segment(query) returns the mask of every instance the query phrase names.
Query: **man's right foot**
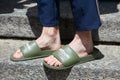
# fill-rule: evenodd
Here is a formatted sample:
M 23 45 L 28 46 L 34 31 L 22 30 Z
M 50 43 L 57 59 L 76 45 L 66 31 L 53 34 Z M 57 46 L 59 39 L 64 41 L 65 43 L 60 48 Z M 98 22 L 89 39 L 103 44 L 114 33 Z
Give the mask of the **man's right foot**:
M 60 48 L 61 48 L 61 44 L 59 31 L 59 27 L 43 27 L 43 30 L 41 35 L 36 41 L 36 42 L 41 49 L 50 50 L 56 50 Z M 20 49 L 18 50 L 14 53 L 13 57 L 17 59 L 21 58 L 23 55 Z

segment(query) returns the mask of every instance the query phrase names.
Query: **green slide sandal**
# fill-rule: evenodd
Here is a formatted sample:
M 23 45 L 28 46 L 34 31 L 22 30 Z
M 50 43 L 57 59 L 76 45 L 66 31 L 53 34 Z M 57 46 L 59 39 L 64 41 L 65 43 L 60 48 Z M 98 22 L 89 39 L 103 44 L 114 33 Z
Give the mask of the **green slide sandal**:
M 17 59 L 13 57 L 14 54 L 11 55 L 10 58 L 12 61 L 21 61 L 32 60 L 33 59 L 46 57 L 50 55 L 55 51 L 57 50 L 44 50 L 40 49 L 36 42 L 37 41 L 33 41 L 29 42 L 30 43 L 23 45 L 25 46 L 20 47 L 21 52 L 22 50 L 23 56 L 21 58 Z
M 74 65 L 83 63 L 93 60 L 102 58 L 103 56 L 99 50 L 95 48 L 94 49 L 91 53 L 88 54 L 90 55 L 80 58 L 76 53 L 70 46 L 67 45 L 58 50 L 53 53 L 53 56 L 59 60 L 63 65 L 61 66 L 51 66 L 44 61 L 43 60 L 43 65 L 48 68 L 57 70 L 61 70 L 73 67 Z

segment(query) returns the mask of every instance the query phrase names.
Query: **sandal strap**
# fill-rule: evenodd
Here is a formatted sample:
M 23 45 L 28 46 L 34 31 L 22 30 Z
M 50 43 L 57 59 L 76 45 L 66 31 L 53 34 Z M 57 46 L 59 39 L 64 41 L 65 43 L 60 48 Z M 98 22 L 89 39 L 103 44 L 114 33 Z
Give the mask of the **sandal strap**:
M 53 56 L 59 60 L 63 65 L 67 67 L 67 66 L 71 66 L 71 65 L 75 64 L 80 61 L 80 58 L 72 48 L 68 45 L 65 46 L 58 50 L 53 53 Z
M 37 44 L 36 41 L 32 41 L 28 43 L 21 47 L 20 48 L 21 52 L 22 51 L 24 57 L 26 58 L 30 57 L 34 57 L 40 55 L 41 50 Z

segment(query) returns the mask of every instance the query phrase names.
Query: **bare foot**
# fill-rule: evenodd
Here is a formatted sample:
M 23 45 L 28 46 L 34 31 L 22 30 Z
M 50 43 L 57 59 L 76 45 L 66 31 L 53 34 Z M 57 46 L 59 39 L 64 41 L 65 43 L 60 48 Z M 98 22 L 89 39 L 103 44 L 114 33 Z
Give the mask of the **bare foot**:
M 91 31 L 86 31 L 82 32 L 76 32 L 75 36 L 71 43 L 69 43 L 69 46 L 77 53 L 79 57 L 83 57 L 88 55 L 88 53 L 90 53 L 93 49 L 93 43 L 91 33 Z M 56 59 L 56 58 L 52 55 L 48 57 L 43 60 L 48 64 L 52 66 L 60 66 L 63 64 L 61 62 Z
M 41 49 L 55 50 L 59 49 L 60 47 L 61 49 L 61 44 L 59 32 L 59 27 L 43 27 L 43 30 L 41 35 L 36 41 L 36 42 Z M 18 58 L 17 59 L 22 57 L 23 55 L 20 49 L 18 50 L 17 50 L 13 56 L 14 58 Z

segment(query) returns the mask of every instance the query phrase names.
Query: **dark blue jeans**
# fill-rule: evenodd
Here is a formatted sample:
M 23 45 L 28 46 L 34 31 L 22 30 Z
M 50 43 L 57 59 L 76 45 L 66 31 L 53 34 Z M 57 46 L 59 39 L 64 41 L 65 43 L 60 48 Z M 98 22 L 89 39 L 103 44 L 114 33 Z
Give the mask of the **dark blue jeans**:
M 100 27 L 101 23 L 99 13 L 97 2 L 96 0 L 68 0 L 70 1 L 73 14 L 74 20 L 76 31 L 85 31 L 97 29 Z M 38 4 L 39 15 L 42 26 L 50 27 L 53 26 L 59 25 L 60 21 L 59 23 L 59 0 L 37 0 Z

